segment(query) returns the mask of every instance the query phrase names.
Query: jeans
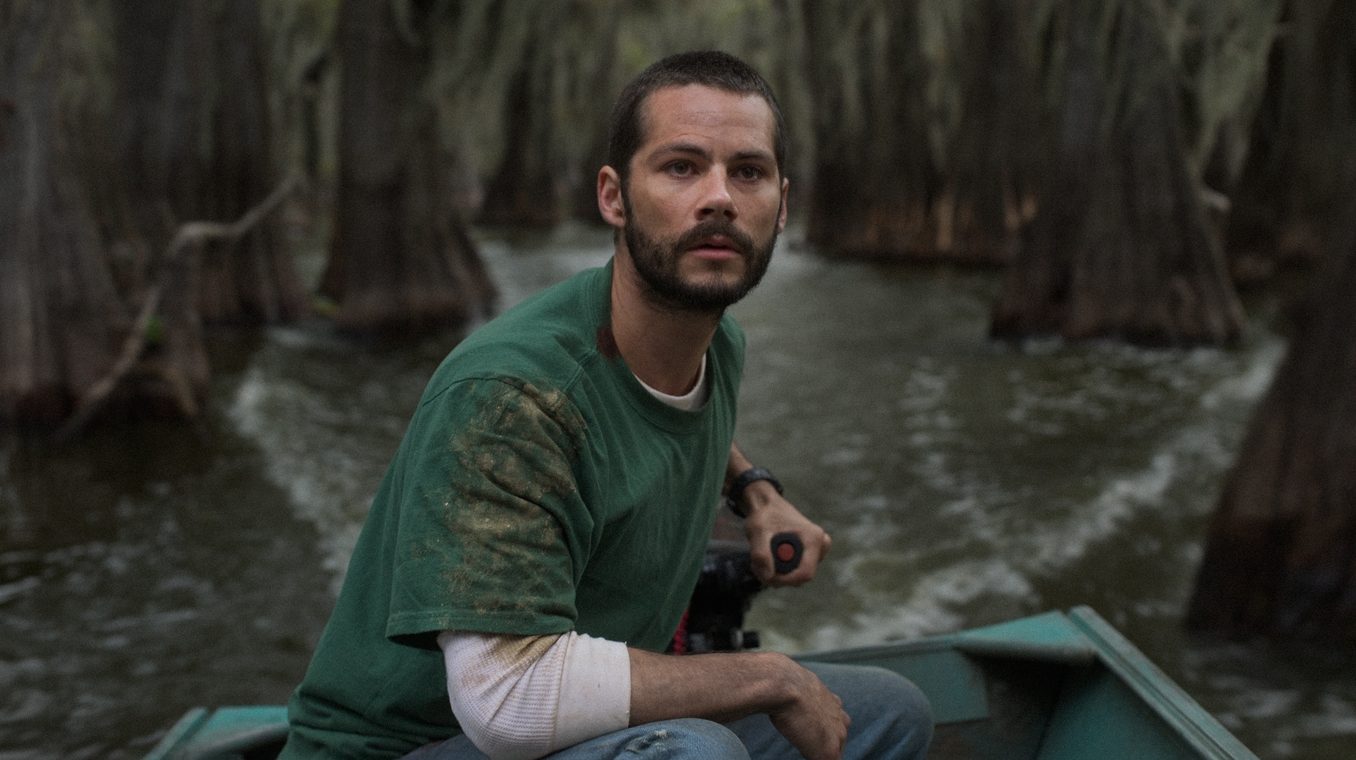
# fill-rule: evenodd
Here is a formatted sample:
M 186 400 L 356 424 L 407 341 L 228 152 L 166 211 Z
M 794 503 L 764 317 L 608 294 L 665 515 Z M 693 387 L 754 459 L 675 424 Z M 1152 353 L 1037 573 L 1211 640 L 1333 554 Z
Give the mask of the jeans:
M 842 701 L 851 722 L 843 760 L 912 760 L 924 758 L 933 732 L 931 710 L 926 698 L 909 680 L 881 668 L 804 662 Z M 798 752 L 777 732 L 766 715 L 758 714 L 725 724 L 699 719 L 676 719 L 636 726 L 591 739 L 547 756 L 548 760 L 726 760 L 775 760 L 800 758 Z M 463 735 L 448 741 L 427 745 L 406 756 L 406 760 L 481 760 L 485 757 Z

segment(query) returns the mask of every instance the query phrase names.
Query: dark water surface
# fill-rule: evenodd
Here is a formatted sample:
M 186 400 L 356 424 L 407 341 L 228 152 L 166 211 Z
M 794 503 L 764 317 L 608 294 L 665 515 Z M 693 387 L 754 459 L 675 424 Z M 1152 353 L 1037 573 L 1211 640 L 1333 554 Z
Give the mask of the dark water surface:
M 993 274 L 832 264 L 793 249 L 781 251 L 765 283 L 736 309 L 751 343 L 740 422 L 742 446 L 781 476 L 792 498 L 834 533 L 834 553 L 814 585 L 760 595 L 751 620 L 768 646 L 802 651 L 910 638 L 1083 603 L 1096 608 L 1264 758 L 1356 758 L 1356 656 L 1336 649 L 1200 642 L 1184 637 L 1179 622 L 1201 552 L 1200 537 L 1251 410 L 1281 354 L 1283 344 L 1259 320 L 1241 350 L 1144 351 L 1115 346 L 999 345 L 985 339 L 989 303 L 999 287 Z M 272 329 L 251 345 L 223 346 L 211 415 L 198 431 L 146 422 L 57 450 L 0 438 L 0 759 L 140 757 L 189 706 L 283 701 L 301 674 L 328 612 L 367 505 L 427 378 L 455 337 L 396 347 L 355 347 L 314 326 Z M 607 233 L 566 229 L 546 238 L 485 241 L 485 252 L 508 303 L 606 257 Z

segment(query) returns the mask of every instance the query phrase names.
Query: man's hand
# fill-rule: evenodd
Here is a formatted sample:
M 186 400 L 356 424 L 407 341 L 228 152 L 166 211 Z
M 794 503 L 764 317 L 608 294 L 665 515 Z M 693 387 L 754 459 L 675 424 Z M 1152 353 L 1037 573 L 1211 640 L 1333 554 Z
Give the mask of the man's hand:
M 768 483 L 757 480 L 745 489 L 744 497 L 747 511 L 745 529 L 750 548 L 752 571 L 767 586 L 798 586 L 812 580 L 816 573 L 818 565 L 828 553 L 832 540 L 826 531 L 806 517 Z M 799 537 L 803 547 L 803 553 L 799 566 L 790 573 L 779 575 L 775 573 L 771 542 L 774 535 L 786 532 L 793 533 Z
M 799 586 L 813 579 L 819 564 L 827 554 L 832 542 L 826 531 L 803 515 L 767 481 L 755 480 L 747 485 L 739 496 L 741 505 L 745 511 L 745 531 L 750 547 L 752 571 L 762 583 L 769 586 Z M 777 533 L 794 533 L 804 547 L 798 568 L 781 576 L 776 573 L 772 553 L 771 540 Z M 736 444 L 732 444 L 727 466 L 726 487 L 740 474 L 751 468 L 752 464 Z
M 803 668 L 799 668 L 800 683 L 793 687 L 797 697 L 792 703 L 783 708 L 770 711 L 768 715 L 774 727 L 809 760 L 838 760 L 841 756 L 851 721 L 843 709 L 841 699 L 827 688 L 817 677 Z

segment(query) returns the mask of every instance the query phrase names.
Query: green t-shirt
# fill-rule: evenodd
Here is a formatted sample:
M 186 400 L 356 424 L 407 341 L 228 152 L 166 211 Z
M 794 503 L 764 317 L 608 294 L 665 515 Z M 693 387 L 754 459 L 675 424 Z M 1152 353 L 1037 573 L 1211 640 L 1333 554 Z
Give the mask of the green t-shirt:
M 700 411 L 684 412 L 665 405 L 643 388 L 617 353 L 609 327 L 611 265 L 584 272 L 533 297 L 479 329 L 456 348 L 434 374 L 373 502 L 334 611 L 288 710 L 292 729 L 283 757 L 395 757 L 458 732 L 449 704 L 438 633 L 448 629 L 529 635 L 577 631 L 658 652 L 668 644 L 694 587 L 713 522 L 735 427 L 736 396 L 743 362 L 743 335 L 730 317 L 723 318 L 707 355 L 710 398 Z

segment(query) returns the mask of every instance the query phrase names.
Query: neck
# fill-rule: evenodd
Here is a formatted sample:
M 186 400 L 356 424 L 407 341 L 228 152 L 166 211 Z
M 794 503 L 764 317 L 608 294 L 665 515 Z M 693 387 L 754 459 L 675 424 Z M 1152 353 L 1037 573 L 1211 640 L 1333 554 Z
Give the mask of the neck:
M 632 372 L 650 387 L 671 395 L 682 395 L 690 390 L 697 379 L 702 359 L 718 326 L 722 312 L 700 312 L 676 310 L 658 305 L 650 298 L 622 243 L 615 254 L 611 291 L 611 326 L 618 350 Z

